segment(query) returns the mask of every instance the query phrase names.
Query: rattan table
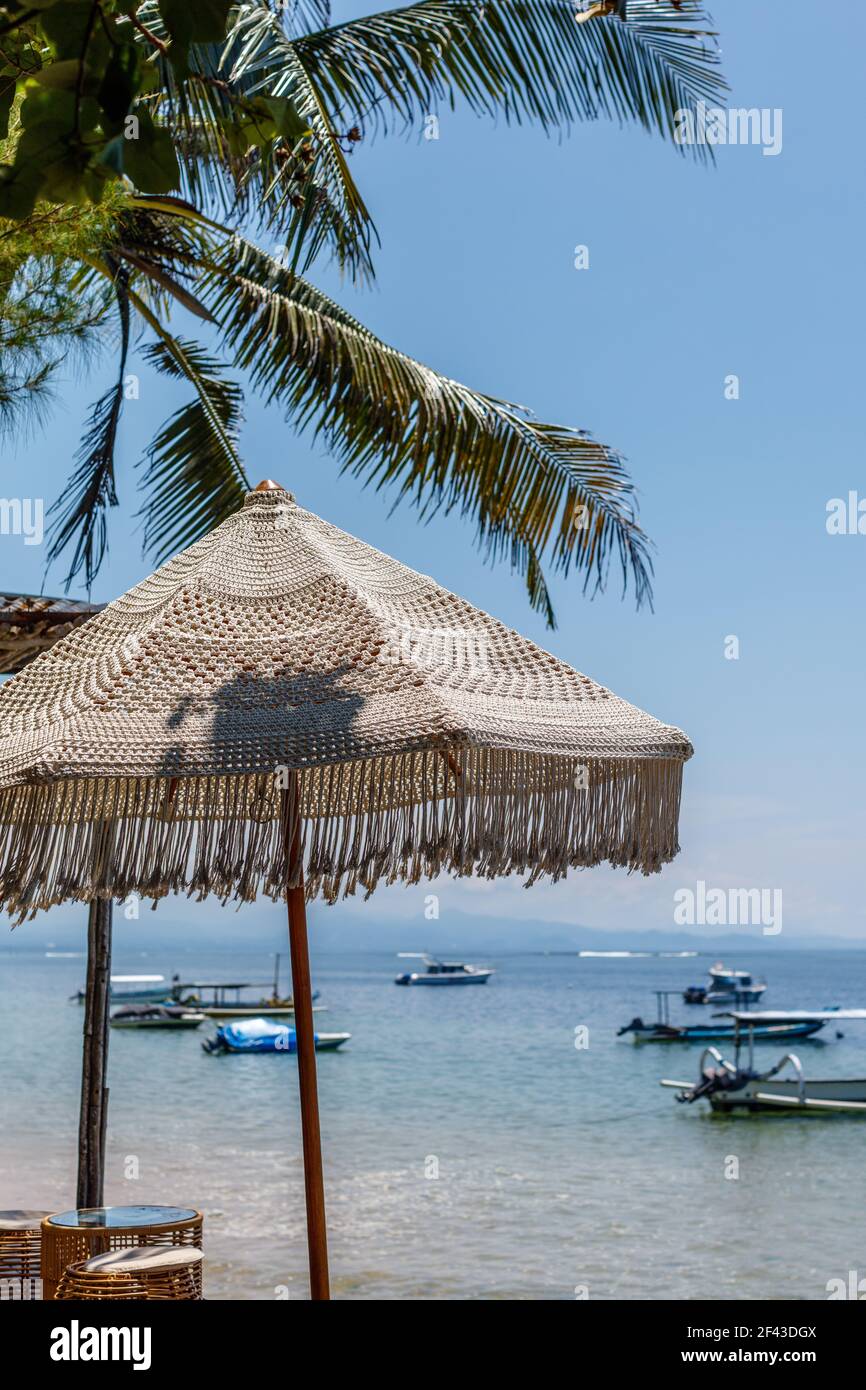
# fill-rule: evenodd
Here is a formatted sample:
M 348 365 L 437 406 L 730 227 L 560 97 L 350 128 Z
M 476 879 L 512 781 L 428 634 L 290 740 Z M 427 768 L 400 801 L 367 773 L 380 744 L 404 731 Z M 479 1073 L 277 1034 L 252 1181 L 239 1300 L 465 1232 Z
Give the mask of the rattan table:
M 41 1261 L 44 1299 L 54 1300 L 60 1280 L 68 1266 L 105 1252 L 131 1246 L 181 1246 L 202 1247 L 202 1214 L 194 1209 L 154 1205 L 141 1205 L 75 1209 L 49 1216 L 42 1223 Z M 197 1292 L 201 1296 L 201 1264 L 196 1266 Z

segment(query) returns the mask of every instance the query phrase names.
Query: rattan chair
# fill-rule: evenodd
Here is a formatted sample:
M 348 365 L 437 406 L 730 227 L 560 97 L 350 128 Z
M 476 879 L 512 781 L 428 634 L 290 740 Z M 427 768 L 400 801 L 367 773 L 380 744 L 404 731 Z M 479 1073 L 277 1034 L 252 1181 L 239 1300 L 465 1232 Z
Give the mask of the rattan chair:
M 50 1219 L 43 1224 L 42 1259 L 43 1297 L 47 1300 L 55 1299 L 60 1281 L 68 1269 L 98 1255 L 123 1249 L 146 1247 L 150 1249 L 173 1250 L 201 1249 L 203 1242 L 202 1215 L 195 1211 L 188 1219 L 177 1219 L 143 1225 L 58 1225 Z M 196 1277 L 199 1298 L 201 1294 L 201 1267 L 199 1263 Z M 117 1208 L 107 1208 L 104 1213 L 117 1212 Z
M 197 1301 L 201 1299 L 201 1266 L 203 1257 L 201 1250 L 192 1247 L 158 1248 L 142 1246 L 107 1252 L 70 1266 L 61 1279 L 56 1296 L 57 1300 L 103 1299 L 119 1299 L 177 1301 Z
M 37 1300 L 40 1296 L 37 1282 L 40 1278 L 41 1236 L 41 1223 L 49 1212 L 28 1210 L 0 1210 L 0 1298 L 27 1300 Z

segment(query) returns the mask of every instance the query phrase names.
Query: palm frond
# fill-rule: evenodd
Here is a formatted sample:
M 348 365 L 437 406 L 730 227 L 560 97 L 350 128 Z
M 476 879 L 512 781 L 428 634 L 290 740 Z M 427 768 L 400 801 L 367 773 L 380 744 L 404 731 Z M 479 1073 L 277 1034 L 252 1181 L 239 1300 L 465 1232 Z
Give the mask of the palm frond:
M 148 448 L 141 486 L 148 499 L 141 513 L 145 520 L 144 549 L 159 562 L 201 537 L 238 509 L 249 486 L 236 449 L 242 419 L 243 395 L 240 385 L 224 376 L 222 366 L 194 341 L 162 338 L 145 348 L 144 356 L 158 371 L 174 379 L 190 381 L 196 388 L 196 397 L 176 411 L 164 425 Z
M 250 218 L 259 229 L 279 230 L 283 256 L 290 269 L 302 273 L 323 253 L 329 253 L 359 281 L 373 279 L 371 248 L 375 233 L 370 216 L 352 176 L 339 132 L 296 55 L 286 25 L 299 34 L 304 33 L 303 17 L 326 16 L 329 5 L 314 0 L 303 10 L 265 4 L 241 5 L 225 45 L 197 44 L 189 52 L 189 75 L 181 82 L 167 57 L 156 55 L 160 94 L 151 106 L 158 119 L 172 130 L 181 173 L 184 197 L 233 220 Z M 253 135 L 282 104 L 288 125 L 284 134 L 253 140 Z M 158 39 L 166 34 L 155 0 L 149 0 L 138 12 Z
M 293 35 L 314 31 L 329 27 L 331 23 L 331 0 L 272 0 L 272 6 L 283 16 L 289 33 Z
M 287 151 L 285 144 L 261 151 L 258 161 L 252 167 L 246 183 L 254 185 L 271 219 L 280 222 L 292 197 L 300 195 L 306 200 L 300 214 L 323 225 L 341 264 L 349 267 L 357 279 L 372 278 L 371 246 L 375 233 L 370 215 L 352 176 L 344 146 L 348 132 L 340 129 L 324 92 L 319 87 L 316 66 L 307 63 L 297 41 L 287 35 L 277 14 L 261 1 L 239 6 L 235 25 L 221 57 L 220 71 L 236 93 L 291 101 L 300 118 L 309 127 L 307 184 L 296 184 L 300 151 Z M 286 243 L 292 244 L 292 228 Z
M 281 404 L 295 425 L 323 435 L 343 466 L 378 488 L 395 488 L 397 499 L 410 499 L 423 516 L 455 509 L 476 522 L 479 540 L 491 558 L 506 557 L 527 580 L 531 601 L 553 618 L 540 559 L 545 553 L 563 573 L 574 567 L 583 574 L 585 592 L 604 589 L 612 553 L 619 554 L 624 589 L 632 578 L 638 605 L 651 597 L 648 543 L 636 520 L 633 490 L 620 456 L 581 430 L 538 422 L 518 406 L 469 389 L 390 347 L 308 282 L 291 274 L 256 248 L 235 238 L 208 270 L 198 292 L 214 313 L 238 366 L 248 373 L 253 387 L 267 399 Z
M 387 130 L 395 120 L 409 126 L 444 103 L 453 108 L 461 98 L 479 115 L 503 114 L 508 121 L 537 120 L 547 129 L 600 118 L 632 120 L 668 138 L 675 134 L 675 112 L 717 99 L 727 87 L 719 70 L 719 53 L 700 0 L 630 0 L 623 20 L 610 7 L 596 6 L 602 12 L 579 23 L 572 0 L 423 0 L 419 4 L 355 20 L 297 39 L 291 46 L 333 119 Z M 280 71 L 282 52 L 262 56 L 251 50 L 263 73 Z M 256 27 L 252 13 L 259 6 L 243 6 L 238 23 Z M 244 54 L 235 69 L 238 77 L 248 57 Z
M 74 579 L 83 569 L 86 585 L 90 586 L 103 560 L 107 544 L 107 508 L 117 505 L 115 478 L 115 447 L 124 397 L 126 365 L 130 338 L 130 308 L 127 271 L 109 264 L 108 269 L 113 272 L 120 331 L 118 370 L 116 381 L 92 406 L 86 431 L 77 455 L 76 467 L 64 492 L 50 508 L 56 518 L 51 528 L 46 568 L 70 545 L 74 543 L 73 555 L 65 581 L 67 591 Z

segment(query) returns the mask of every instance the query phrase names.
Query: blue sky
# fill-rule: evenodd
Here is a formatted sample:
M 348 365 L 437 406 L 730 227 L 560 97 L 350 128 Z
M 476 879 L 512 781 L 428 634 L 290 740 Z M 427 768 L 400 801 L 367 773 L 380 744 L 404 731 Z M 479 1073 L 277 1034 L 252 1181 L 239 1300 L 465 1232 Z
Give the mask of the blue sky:
M 785 933 L 863 936 L 863 581 L 866 535 L 828 536 L 826 502 L 866 488 L 863 452 L 864 201 L 859 143 L 865 17 L 858 7 L 820 9 L 808 0 L 760 6 L 740 2 L 715 6 L 733 105 L 783 110 L 782 152 L 770 159 L 756 145 L 720 148 L 716 168 L 705 169 L 637 129 L 597 124 L 558 139 L 457 113 L 441 115 L 439 139 L 383 138 L 353 154 L 354 171 L 382 235 L 376 288 L 355 293 L 325 269 L 312 276 L 393 344 L 474 387 L 527 404 L 541 417 L 586 427 L 625 454 L 640 494 L 642 522 L 656 544 L 655 612 L 636 612 L 613 578 L 609 593 L 588 603 L 574 578 L 552 585 L 561 626 L 551 634 L 528 608 L 519 578 L 484 565 L 468 523 L 442 517 L 427 526 L 339 472 L 325 452 L 300 440 L 278 414 L 249 399 L 243 447 L 252 479 L 271 475 L 294 490 L 300 502 L 470 599 L 622 695 L 690 733 L 697 755 L 686 768 L 680 858 L 659 877 L 643 880 L 600 868 L 528 894 L 513 884 L 437 884 L 443 909 L 621 928 L 673 927 L 673 891 L 695 883 L 782 889 Z M 127 404 L 120 449 L 121 507 L 112 515 L 110 553 L 93 593 L 98 600 L 114 598 L 153 568 L 141 555 L 134 466 L 153 428 L 179 401 L 143 370 L 141 399 Z M 49 428 L 29 442 L 6 448 L 5 491 L 54 499 L 70 470 L 84 407 L 103 387 L 93 378 L 67 383 Z M 9 590 L 40 591 L 45 551 L 7 535 L 0 539 L 0 580 Z M 334 912 L 399 916 L 417 911 L 424 890 L 392 889 Z M 725 400 L 725 376 L 740 376 L 740 399 Z M 577 243 L 589 246 L 590 269 L 572 266 Z M 728 634 L 739 637 L 739 660 L 723 657 Z M 45 591 L 60 592 L 63 569 L 50 573 Z M 337 5 L 337 20 L 373 7 Z

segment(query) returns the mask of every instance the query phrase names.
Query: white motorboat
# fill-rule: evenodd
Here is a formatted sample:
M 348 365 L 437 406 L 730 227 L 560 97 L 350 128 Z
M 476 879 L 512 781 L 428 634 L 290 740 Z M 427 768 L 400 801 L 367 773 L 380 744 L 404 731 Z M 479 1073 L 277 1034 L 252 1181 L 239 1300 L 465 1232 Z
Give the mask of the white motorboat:
M 140 1002 L 150 1002 L 159 1003 L 169 999 L 171 988 L 163 975 L 111 975 L 109 999 L 112 1004 L 122 1005 Z M 86 989 L 80 989 L 72 998 L 83 1004 L 86 997 Z
M 835 1022 L 866 1019 L 866 1009 L 747 1013 L 735 1011 L 729 1014 L 735 1025 L 735 1054 L 733 1062 L 725 1059 L 716 1047 L 706 1047 L 700 1058 L 697 1081 L 693 1083 L 664 1079 L 660 1085 L 678 1090 L 677 1100 L 683 1104 L 706 1098 L 713 1112 L 728 1114 L 737 1111 L 827 1114 L 835 1112 L 866 1115 L 866 1078 L 811 1078 L 806 1076 L 800 1059 L 793 1053 L 786 1053 L 771 1069 L 757 1070 L 754 1058 L 754 1042 L 760 1028 L 782 1023 L 799 1024 Z M 741 1066 L 740 1055 L 743 1047 L 748 1048 L 748 1061 Z
M 689 986 L 683 993 L 684 1002 L 691 1004 L 734 1003 L 756 1003 L 763 995 L 767 987 L 766 981 L 755 979 L 749 971 L 728 969 L 719 961 L 709 968 L 709 983 L 704 986 Z
M 424 971 L 407 972 L 397 976 L 394 983 L 401 985 L 448 986 L 455 985 L 484 984 L 495 971 L 491 968 L 485 968 L 461 962 L 443 961 L 424 953 L 401 952 L 397 954 L 402 958 L 422 959 L 427 967 Z

